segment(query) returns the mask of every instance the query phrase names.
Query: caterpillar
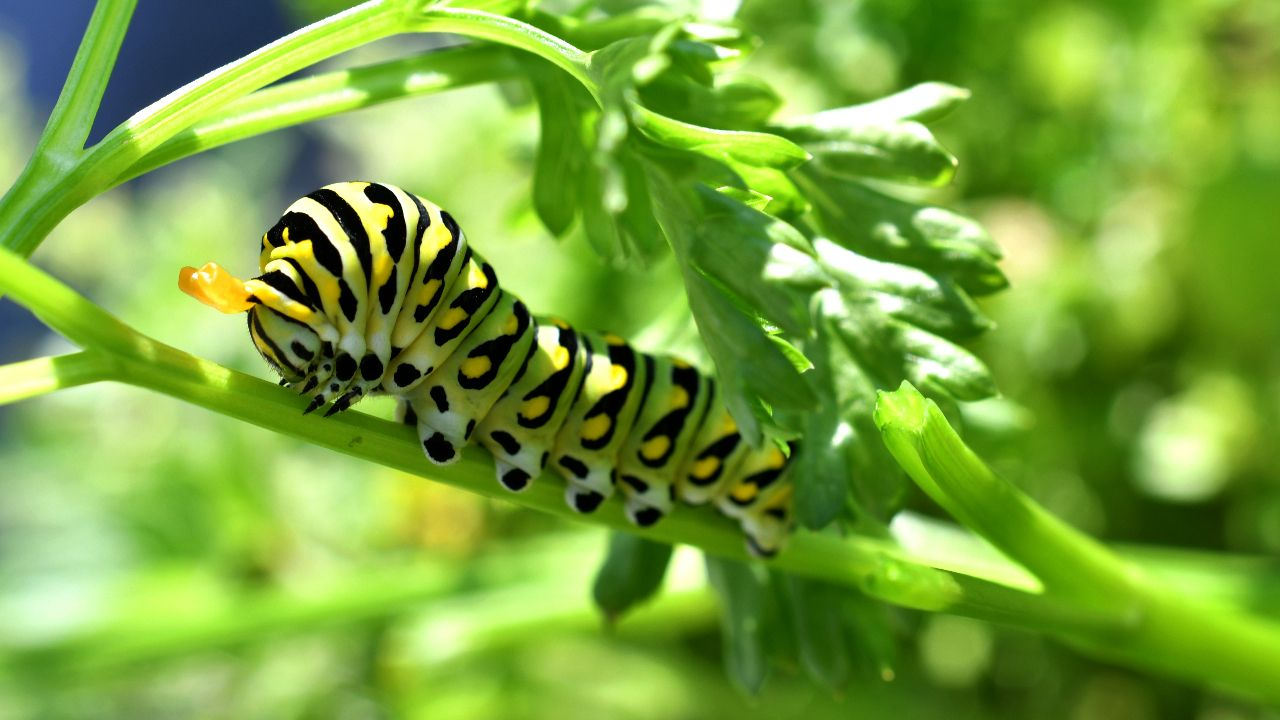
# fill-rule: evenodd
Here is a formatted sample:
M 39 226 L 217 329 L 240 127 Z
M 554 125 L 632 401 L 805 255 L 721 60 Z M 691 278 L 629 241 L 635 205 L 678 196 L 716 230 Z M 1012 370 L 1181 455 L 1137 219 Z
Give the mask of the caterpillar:
M 325 416 L 346 410 L 366 396 L 385 393 L 397 397 L 396 419 L 416 427 L 426 458 L 439 465 L 454 463 L 473 438 L 493 454 L 498 482 L 509 491 L 521 492 L 549 466 L 565 479 L 565 500 L 575 511 L 590 513 L 618 490 L 625 500 L 625 514 L 636 526 L 651 526 L 671 511 L 677 499 L 694 506 L 710 503 L 741 526 L 748 551 L 765 558 L 779 552 L 792 528 L 792 485 L 786 474 L 789 454 L 770 442 L 757 448 L 746 442 L 722 402 L 717 381 L 678 359 L 639 352 L 616 335 L 579 331 L 557 319 L 534 317 L 518 298 L 500 288 L 494 269 L 468 246 L 463 230 L 447 211 L 398 187 L 372 182 L 338 182 L 295 201 L 261 238 L 260 275 L 244 282 L 214 263 L 182 269 L 178 284 L 184 292 L 225 313 L 246 312 L 251 341 L 284 385 L 311 397 L 307 414 L 331 402 Z

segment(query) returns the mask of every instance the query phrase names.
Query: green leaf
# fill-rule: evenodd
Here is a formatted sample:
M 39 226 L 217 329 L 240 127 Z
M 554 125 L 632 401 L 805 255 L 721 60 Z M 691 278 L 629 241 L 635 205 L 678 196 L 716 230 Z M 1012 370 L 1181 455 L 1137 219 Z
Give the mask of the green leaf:
M 802 148 L 785 138 L 770 133 L 713 129 L 682 122 L 659 114 L 638 104 L 631 104 L 631 117 L 636 126 L 645 136 L 658 143 L 676 149 L 699 153 L 717 160 L 731 159 L 750 165 L 787 169 L 797 166 L 809 159 L 809 154 Z
M 992 328 L 994 324 L 981 313 L 967 294 L 948 279 L 935 277 L 912 267 L 869 259 L 848 250 L 824 238 L 816 238 L 813 244 L 822 268 L 835 281 L 847 298 L 868 300 L 881 312 L 940 335 L 955 339 L 963 339 L 975 336 Z
M 597 572 L 593 587 L 593 599 L 609 621 L 614 621 L 628 610 L 655 595 L 661 587 L 672 552 L 672 545 L 648 540 L 629 533 L 611 532 L 606 558 Z
M 916 267 L 937 275 L 952 277 L 963 289 L 975 296 L 986 295 L 1007 287 L 1008 282 L 997 264 L 1001 251 L 976 221 L 940 207 L 915 204 L 888 196 L 864 185 L 831 175 L 809 163 L 794 174 L 813 203 L 814 216 L 820 229 L 834 241 L 867 257 Z
M 758 694 L 766 678 L 768 667 L 764 644 L 764 630 L 767 606 L 764 580 L 753 566 L 737 561 L 706 555 L 706 564 L 708 581 L 718 597 L 722 607 L 721 619 L 724 657 L 727 671 L 732 682 L 745 692 L 754 695 Z
M 812 249 L 803 235 L 786 223 L 723 194 L 700 185 L 696 188 L 703 205 L 703 218 L 695 230 L 692 258 L 698 268 L 734 293 L 744 305 L 796 336 L 804 336 L 808 330 L 808 292 L 825 284 L 826 278 L 811 255 Z
M 668 72 L 660 75 L 652 82 L 638 89 L 639 98 L 646 107 L 669 117 L 686 122 L 710 127 L 761 128 L 781 105 L 781 99 L 767 84 L 748 78 L 740 78 L 708 87 L 676 72 Z
M 524 62 L 538 105 L 540 122 L 540 135 L 534 171 L 533 202 L 535 210 L 548 231 L 557 236 L 563 236 L 577 215 L 580 191 L 587 189 L 581 184 L 565 180 L 581 177 L 588 150 L 583 141 L 583 116 L 580 90 L 563 73 L 546 66 L 539 61 Z
M 756 318 L 746 314 L 729 294 L 693 264 L 693 248 L 697 242 L 695 228 L 699 225 L 702 207 L 698 196 L 656 162 L 646 162 L 646 169 L 657 218 L 680 262 L 690 308 L 705 344 L 723 383 L 725 403 L 748 441 L 758 445 L 763 439 L 762 418 L 768 421 L 770 408 L 803 410 L 811 407 L 816 400 L 793 363 L 767 335 Z
M 912 121 L 927 123 L 941 119 L 969 98 L 970 94 L 966 89 L 938 82 L 926 82 L 881 99 L 862 104 L 824 111 L 810 117 L 816 125 L 832 127 L 890 123 L 900 121 Z
M 802 665 L 809 676 L 831 692 L 836 693 L 843 689 L 851 676 L 850 651 L 846 637 L 843 596 L 849 592 L 830 585 L 782 573 L 773 573 L 772 578 L 782 587 L 786 602 L 786 608 Z
M 844 177 L 871 177 L 939 186 L 950 183 L 958 161 L 940 145 L 924 125 L 914 122 L 898 122 L 879 124 L 849 124 L 833 125 L 823 122 L 818 115 L 795 119 L 775 130 L 796 142 L 813 155 L 816 162 L 832 175 Z

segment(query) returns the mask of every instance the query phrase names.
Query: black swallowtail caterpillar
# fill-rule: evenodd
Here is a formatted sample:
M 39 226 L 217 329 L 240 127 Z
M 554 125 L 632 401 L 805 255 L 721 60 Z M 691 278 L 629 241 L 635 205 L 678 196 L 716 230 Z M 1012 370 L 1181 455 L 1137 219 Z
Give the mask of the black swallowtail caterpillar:
M 286 385 L 312 397 L 307 413 L 333 401 L 325 416 L 344 410 L 368 394 L 385 393 L 397 397 L 397 418 L 416 427 L 426 456 L 437 465 L 453 463 L 474 436 L 493 454 L 499 482 L 510 491 L 521 491 L 550 464 L 566 479 L 566 502 L 579 512 L 591 512 L 620 487 L 629 520 L 640 526 L 651 526 L 669 512 L 677 498 L 695 506 L 710 502 L 741 525 L 750 552 L 766 557 L 778 552 L 791 528 L 792 486 L 785 475 L 787 455 L 771 443 L 758 449 L 745 442 L 718 395 L 718 384 L 683 361 L 637 352 L 619 337 L 575 330 L 559 320 L 533 317 L 521 301 L 500 288 L 493 268 L 467 246 L 465 235 L 447 211 L 400 188 L 378 183 L 348 182 L 326 186 L 294 202 L 262 239 L 259 276 L 243 282 L 213 263 L 181 271 L 180 288 L 223 313 L 245 312 L 253 343 Z

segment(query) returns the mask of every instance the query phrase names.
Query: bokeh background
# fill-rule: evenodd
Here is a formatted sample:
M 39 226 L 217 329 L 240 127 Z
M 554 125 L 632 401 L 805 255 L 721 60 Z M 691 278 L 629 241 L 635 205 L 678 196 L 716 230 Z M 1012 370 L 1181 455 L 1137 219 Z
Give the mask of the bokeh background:
M 896 650 L 892 681 L 870 666 L 838 698 L 809 684 L 798 668 L 777 667 L 759 699 L 739 696 L 721 669 L 717 611 L 694 553 L 678 552 L 665 595 L 611 628 L 590 607 L 589 584 L 603 552 L 604 532 L 495 503 L 298 443 L 134 388 L 95 384 L 0 410 L 0 717 L 471 718 L 965 717 L 1231 720 L 1280 716 L 1224 696 L 1088 660 L 1035 636 L 960 619 L 893 610 Z M 935 198 L 975 214 L 1006 250 L 1011 289 L 983 303 L 1000 326 L 978 345 L 1005 397 L 965 409 L 966 435 L 997 468 L 1070 523 L 1108 541 L 1268 555 L 1280 554 L 1280 281 L 1280 4 L 1270 0 L 1033 1 L 897 0 L 744 0 L 739 18 L 764 44 L 743 69 L 786 88 L 789 114 L 863 101 L 929 79 L 971 88 L 972 100 L 936 130 L 962 162 L 956 183 Z M 404 185 L 450 208 L 511 287 L 539 310 L 642 339 L 680 291 L 668 267 L 624 274 L 600 265 L 578 238 L 555 244 L 531 214 L 528 189 L 537 118 L 518 88 L 483 87 L 402 102 L 239 143 L 161 170 L 99 198 L 70 217 L 36 253 L 36 261 L 151 336 L 240 370 L 265 375 L 238 321 L 208 312 L 176 292 L 175 269 L 212 259 L 245 272 L 255 263 L 256 237 L 294 197 L 336 179 L 373 178 Z M 165 92 L 315 17 L 334 2 L 236 0 L 217 3 L 141 3 L 104 102 L 95 137 Z M 92 5 L 85 0 L 0 4 L 0 186 L 16 176 L 53 102 Z M 0 362 L 69 349 L 13 304 L 0 299 Z M 432 37 L 376 43 L 337 64 L 395 57 L 442 41 Z

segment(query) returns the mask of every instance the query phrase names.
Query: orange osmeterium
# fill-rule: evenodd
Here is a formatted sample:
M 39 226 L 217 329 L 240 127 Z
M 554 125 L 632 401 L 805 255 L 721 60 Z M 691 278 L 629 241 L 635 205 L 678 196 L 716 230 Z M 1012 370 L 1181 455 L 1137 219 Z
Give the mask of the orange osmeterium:
M 198 269 L 188 266 L 181 269 L 179 279 L 179 288 L 185 293 L 207 305 L 227 314 L 246 312 L 252 305 L 249 299 L 250 295 L 245 287 L 245 283 L 231 274 L 214 262 L 210 262 Z

